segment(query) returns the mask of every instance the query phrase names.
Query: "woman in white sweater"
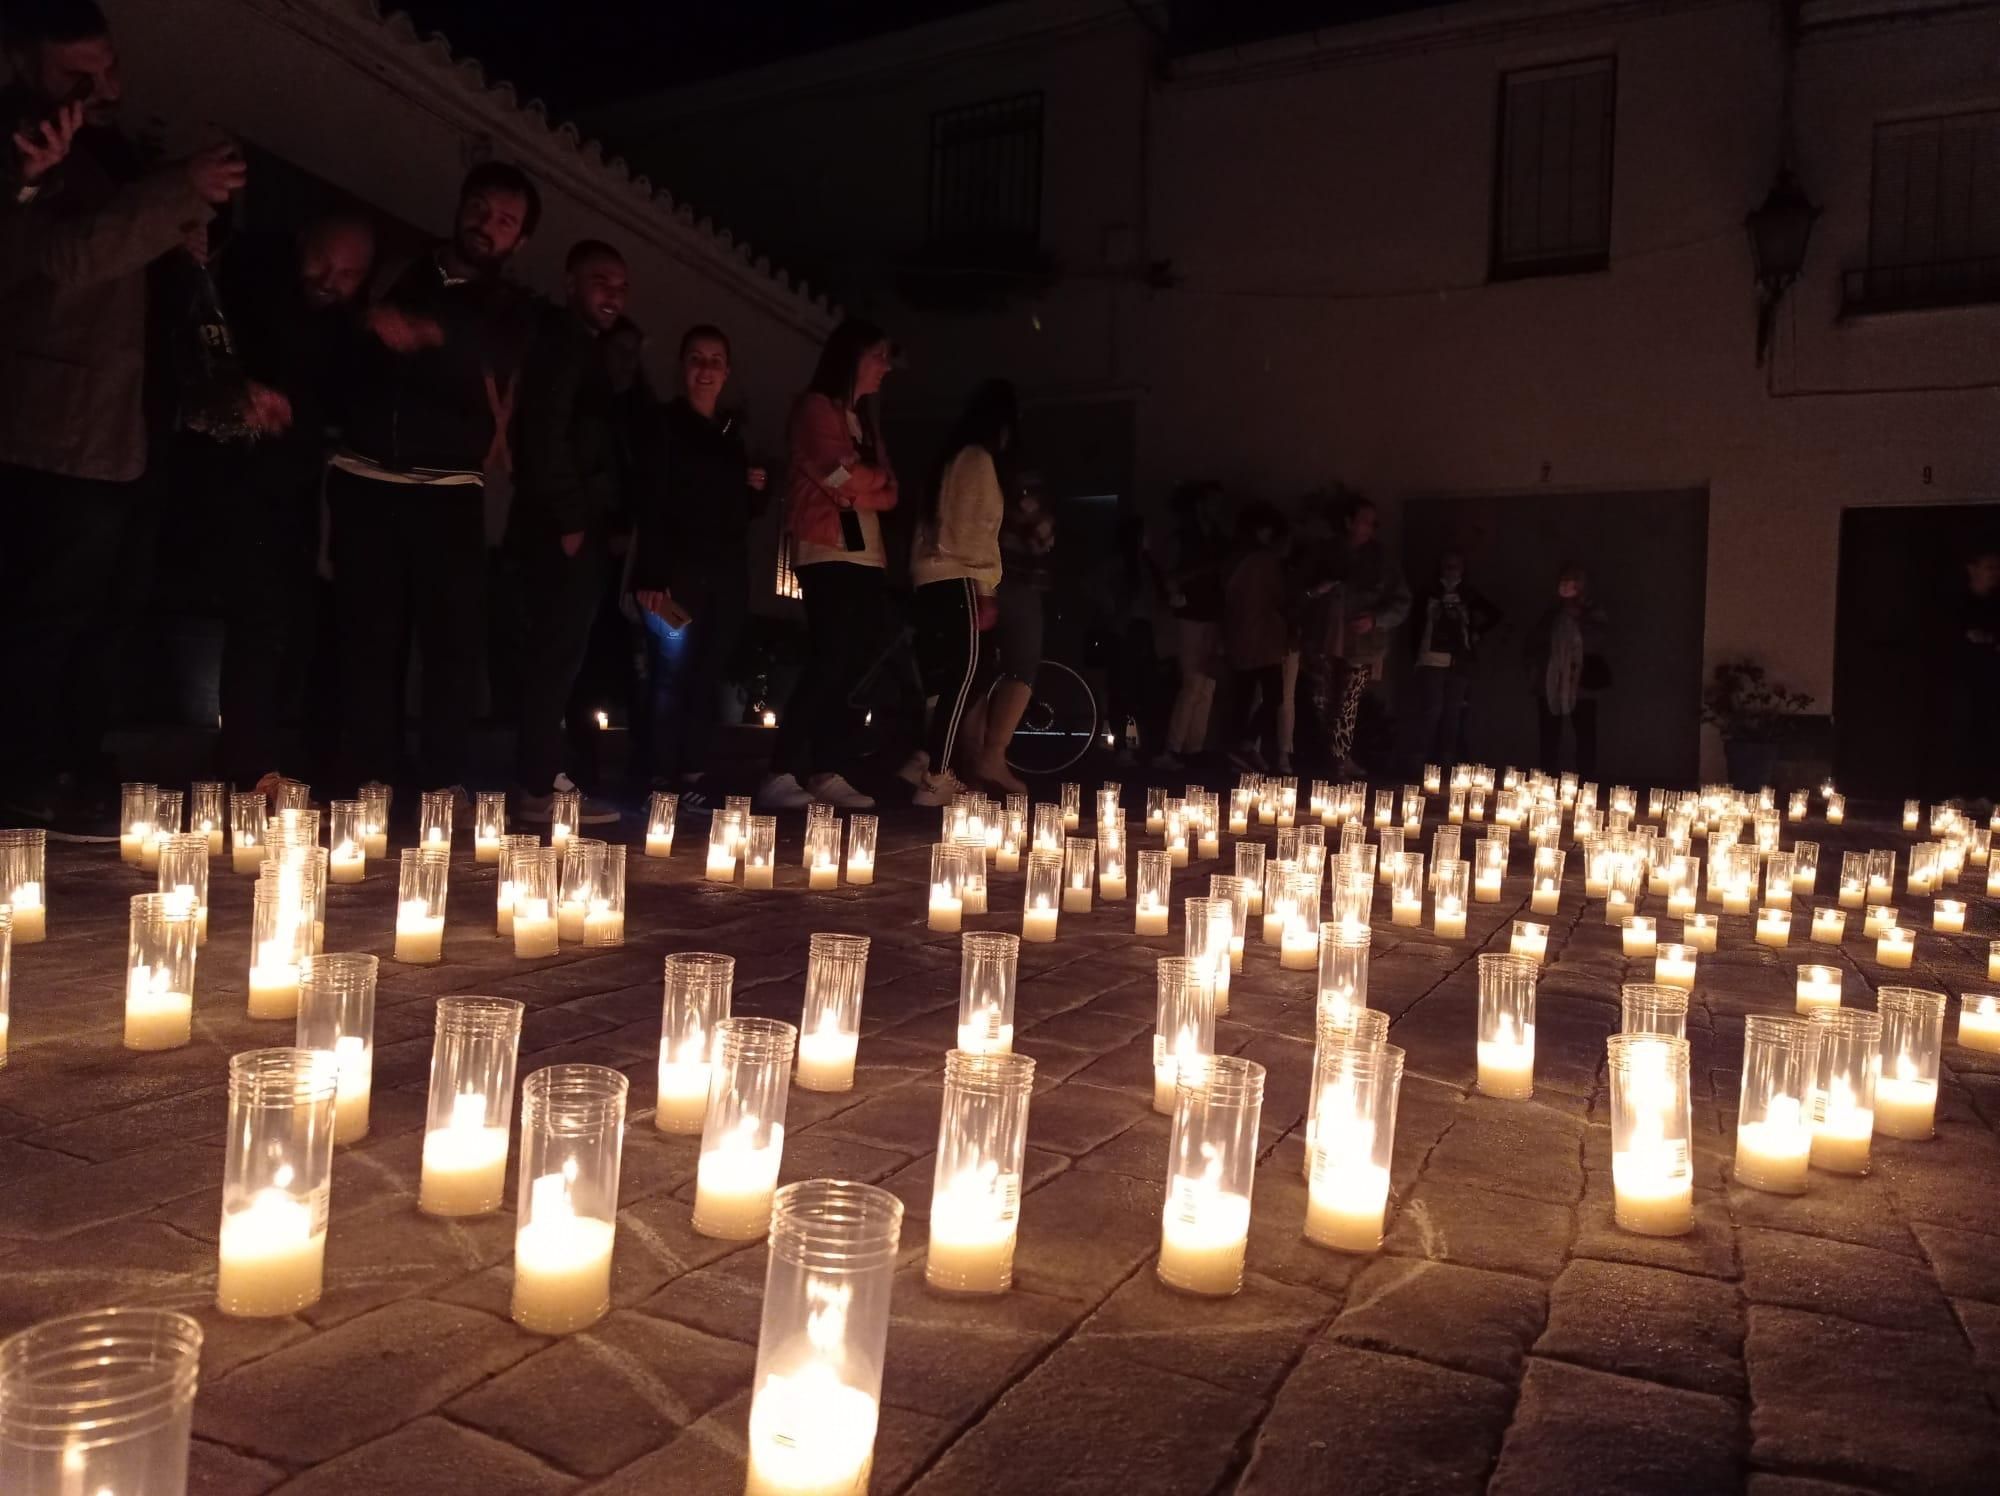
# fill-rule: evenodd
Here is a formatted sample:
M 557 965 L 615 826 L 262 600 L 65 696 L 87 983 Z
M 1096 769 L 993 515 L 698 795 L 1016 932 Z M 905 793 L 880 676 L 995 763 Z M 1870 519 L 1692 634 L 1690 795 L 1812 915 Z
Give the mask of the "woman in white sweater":
M 927 806 L 946 805 L 965 787 L 950 767 L 960 730 L 972 703 L 981 654 L 981 635 L 994 620 L 993 594 L 1001 578 L 1000 532 L 1005 506 L 1004 473 L 1011 471 L 1017 428 L 1017 404 L 1012 384 L 994 379 L 976 389 L 945 445 L 912 539 L 911 561 L 918 656 L 926 695 L 932 703 L 925 744 L 928 766 L 917 785 L 914 803 Z M 967 772 L 986 778 L 987 764 L 969 764 Z

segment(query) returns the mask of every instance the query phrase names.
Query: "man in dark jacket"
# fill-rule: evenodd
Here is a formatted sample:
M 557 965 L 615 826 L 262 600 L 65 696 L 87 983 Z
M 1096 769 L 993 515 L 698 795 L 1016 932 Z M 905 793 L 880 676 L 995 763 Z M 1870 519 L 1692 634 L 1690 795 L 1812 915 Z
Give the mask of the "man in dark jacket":
M 537 227 L 541 201 L 532 181 L 512 165 L 490 161 L 473 169 L 461 188 L 453 236 L 403 269 L 368 311 L 363 351 L 346 383 L 344 441 L 332 459 L 327 485 L 343 699 L 344 756 L 351 783 L 396 779 L 406 650 L 413 636 L 422 660 L 423 783 L 463 790 L 484 635 L 484 474 L 508 465 L 506 434 L 523 354 L 534 327 L 535 303 L 527 292 L 502 277 L 506 265 Z
M 663 411 L 664 473 L 659 484 L 641 492 L 632 582 L 653 644 L 654 783 L 680 792 L 683 809 L 708 810 L 716 797 L 703 788 L 726 669 L 748 610 L 748 532 L 763 508 L 767 473 L 751 465 L 734 419 L 717 408 L 730 373 L 730 342 L 721 328 L 704 325 L 687 330 L 679 348 L 681 392 Z
M 281 714 L 291 703 L 283 689 L 285 660 L 299 658 L 308 639 L 320 538 L 320 500 L 330 442 L 332 383 L 359 350 L 360 323 L 355 304 L 372 268 L 375 244 L 371 223 L 356 214 L 340 213 L 324 216 L 297 234 L 254 235 L 232 242 L 220 258 L 216 280 L 237 353 L 256 405 L 267 411 L 259 441 L 218 446 L 213 458 L 225 522 L 225 635 L 220 684 L 222 770 L 242 789 L 287 769 L 305 779 L 304 766 L 281 764 L 278 737 Z
M 566 257 L 566 303 L 546 310 L 522 372 L 514 431 L 515 489 L 507 542 L 522 586 L 526 629 L 521 665 L 516 774 L 519 813 L 530 822 L 550 819 L 553 791 L 574 787 L 563 771 L 565 707 L 587 653 L 593 625 L 610 580 L 612 532 L 620 510 L 620 477 L 611 385 L 599 339 L 621 319 L 628 295 L 627 267 L 620 252 L 608 244 L 588 239 L 575 245 Z M 615 821 L 614 810 L 586 806 L 584 822 Z
M 120 91 L 116 47 L 94 0 L 19 0 L 8 6 L 4 44 L 11 83 L 0 97 L 0 184 L 0 484 L 0 634 L 9 642 L 9 687 L 23 729 L 0 735 L 0 780 L 18 817 L 49 821 L 85 813 L 112 685 L 117 624 L 145 602 L 148 444 L 145 403 L 149 265 L 199 240 L 215 208 L 242 186 L 246 170 L 234 146 L 218 146 L 147 172 L 114 126 Z

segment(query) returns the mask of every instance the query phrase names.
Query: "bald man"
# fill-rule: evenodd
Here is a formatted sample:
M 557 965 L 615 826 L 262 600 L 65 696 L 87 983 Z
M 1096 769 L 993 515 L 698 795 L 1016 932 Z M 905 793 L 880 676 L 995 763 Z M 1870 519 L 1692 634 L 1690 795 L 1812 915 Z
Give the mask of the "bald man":
M 217 283 L 248 384 L 248 417 L 260 438 L 217 447 L 215 454 L 226 526 L 224 586 L 226 631 L 219 691 L 222 720 L 222 774 L 245 790 L 275 772 L 306 779 L 317 766 L 303 762 L 282 729 L 300 705 L 311 661 L 320 533 L 320 492 L 332 421 L 329 393 L 352 364 L 361 333 L 359 299 L 375 263 L 375 235 L 366 217 L 341 210 L 321 216 L 295 235 L 249 235 L 231 243 L 221 256 Z

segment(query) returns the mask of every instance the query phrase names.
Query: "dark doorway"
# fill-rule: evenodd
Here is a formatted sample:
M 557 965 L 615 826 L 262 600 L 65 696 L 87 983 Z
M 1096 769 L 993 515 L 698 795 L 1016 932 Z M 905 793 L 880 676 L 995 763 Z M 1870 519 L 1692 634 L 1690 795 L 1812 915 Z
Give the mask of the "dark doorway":
M 1473 757 L 1494 767 L 1535 765 L 1538 753 L 1535 676 L 1523 654 L 1540 618 L 1553 605 L 1559 570 L 1569 561 L 1587 569 L 1589 593 L 1608 619 L 1590 648 L 1603 654 L 1612 683 L 1598 695 L 1599 777 L 1605 783 L 1692 785 L 1698 781 L 1708 510 L 1706 489 L 1668 491 L 1450 496 L 1409 500 L 1402 511 L 1403 552 L 1413 593 L 1421 596 L 1442 552 L 1455 548 L 1465 557 L 1468 580 L 1501 610 L 1501 622 L 1481 643 L 1470 699 L 1470 746 Z M 1414 616 L 1392 647 L 1392 660 L 1407 683 Z
M 1964 687 L 1952 677 L 1953 646 L 1952 609 L 1966 590 L 1965 562 L 1976 550 L 2000 547 L 2000 502 L 1847 509 L 1842 516 L 1836 624 L 1834 684 L 1836 778 L 1845 790 L 1862 797 L 1937 797 L 1968 792 L 1954 782 L 1955 757 L 1951 750 L 1953 691 Z

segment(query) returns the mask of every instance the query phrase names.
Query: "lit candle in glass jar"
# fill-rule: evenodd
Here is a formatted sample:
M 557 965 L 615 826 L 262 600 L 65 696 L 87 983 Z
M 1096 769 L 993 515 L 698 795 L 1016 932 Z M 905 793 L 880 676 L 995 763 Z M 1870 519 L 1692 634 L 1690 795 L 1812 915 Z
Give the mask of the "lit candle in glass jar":
M 1845 911 L 1835 908 L 1818 908 L 1814 913 L 1811 938 L 1814 943 L 1838 945 L 1843 939 L 1846 920 Z
M 1657 945 L 1657 927 L 1654 917 L 1636 915 L 1626 918 L 1622 928 L 1622 953 L 1628 957 L 1647 957 L 1655 954 Z
M 1812 964 L 1800 966 L 1797 971 L 1795 1007 L 1798 1013 L 1808 1015 L 1815 1009 L 1823 1007 L 1839 1007 L 1842 1001 L 1843 979 L 1841 969 L 1832 966 Z
M 1963 933 L 1965 921 L 1965 905 L 1963 901 L 1952 899 L 1940 899 L 1935 902 L 1933 913 L 1933 927 L 1935 931 L 1946 933 Z
M 1876 958 L 1879 965 L 1889 969 L 1909 969 L 1913 963 L 1915 940 L 1914 931 L 1900 927 L 1891 927 L 1881 932 L 1877 940 Z

